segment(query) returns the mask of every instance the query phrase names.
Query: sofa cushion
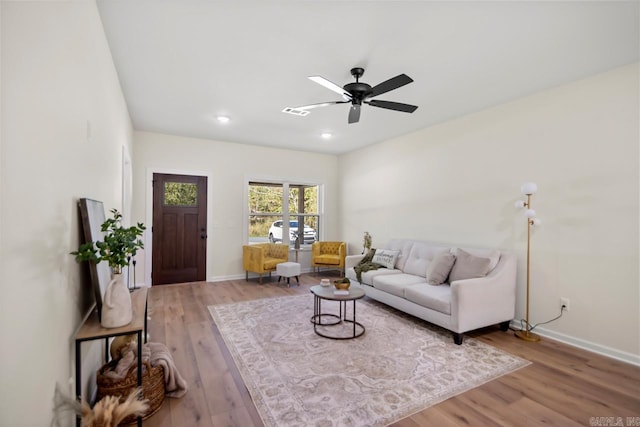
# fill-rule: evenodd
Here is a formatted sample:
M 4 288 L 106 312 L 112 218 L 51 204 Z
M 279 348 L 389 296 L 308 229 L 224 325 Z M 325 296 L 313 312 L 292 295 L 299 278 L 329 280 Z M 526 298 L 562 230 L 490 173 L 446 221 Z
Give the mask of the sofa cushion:
M 404 291 L 406 287 L 422 284 L 426 284 L 425 278 L 409 274 L 400 273 L 402 274 L 376 276 L 373 280 L 373 287 L 377 289 L 397 296 L 403 298 L 405 297 Z
M 448 252 L 442 252 L 436 256 L 430 264 L 427 270 L 427 276 L 426 274 L 427 282 L 431 285 L 439 285 L 447 281 L 447 279 L 455 261 L 455 256 Z
M 446 314 L 451 314 L 451 290 L 450 285 L 446 284 L 441 286 L 419 285 L 406 287 L 404 298 L 421 306 Z
M 327 254 L 322 254 L 324 255 L 315 256 L 313 261 L 317 264 L 338 265 L 340 265 L 340 257 L 339 255 Z
M 449 278 L 450 282 L 486 276 L 489 270 L 491 260 L 489 258 L 479 257 L 473 255 L 459 248 L 456 250 L 456 260 L 450 273 Z
M 477 257 L 488 258 L 490 259 L 489 272 L 490 272 L 495 268 L 498 263 L 500 259 L 500 251 L 492 249 L 472 248 L 455 248 L 451 251 L 456 256 L 459 249 L 466 251 L 468 253 Z
M 399 251 L 384 249 L 376 249 L 373 257 L 372 262 L 380 265 L 388 269 L 393 269 L 395 266 L 396 259 L 399 253 Z
M 391 239 L 384 248 L 387 249 L 399 251 L 398 256 L 396 260 L 395 267 L 400 270 L 403 270 L 408 255 L 415 241 L 404 239 Z
M 419 276 L 426 278 L 427 269 L 432 260 L 440 253 L 450 251 L 450 247 L 440 246 L 425 242 L 414 242 L 408 255 L 402 272 Z
M 362 273 L 362 284 L 371 285 L 373 284 L 373 278 L 378 276 L 387 275 L 393 275 L 400 274 L 403 272 L 397 269 L 391 269 L 381 268 L 377 270 L 372 270 Z M 357 281 L 357 277 L 353 268 L 348 268 L 345 276 L 351 279 Z
M 277 264 L 282 263 L 284 259 L 279 258 L 265 257 L 264 262 L 264 270 L 271 270 L 276 268 Z

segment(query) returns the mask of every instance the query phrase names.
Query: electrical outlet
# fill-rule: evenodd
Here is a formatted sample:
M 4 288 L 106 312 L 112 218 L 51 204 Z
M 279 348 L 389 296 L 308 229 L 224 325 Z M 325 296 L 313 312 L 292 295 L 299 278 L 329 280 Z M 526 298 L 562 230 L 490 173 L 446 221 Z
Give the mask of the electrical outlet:
M 560 304 L 561 308 L 563 306 L 565 307 L 565 311 L 569 312 L 570 310 L 570 301 L 569 299 L 565 297 L 561 297 L 560 300 Z

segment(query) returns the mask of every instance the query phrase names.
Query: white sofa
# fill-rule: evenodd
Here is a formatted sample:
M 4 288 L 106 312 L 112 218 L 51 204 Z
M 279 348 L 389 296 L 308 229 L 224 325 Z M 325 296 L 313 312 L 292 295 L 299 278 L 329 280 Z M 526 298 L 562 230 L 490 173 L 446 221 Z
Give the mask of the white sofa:
M 516 270 L 516 258 L 513 254 L 490 249 L 460 248 L 467 254 L 482 258 L 489 258 L 488 272 L 486 276 L 448 282 L 438 285 L 430 285 L 427 281 L 427 272 L 432 261 L 442 252 L 457 254 L 458 248 L 441 244 L 407 239 L 393 239 L 383 249 L 399 252 L 393 268 L 382 268 L 361 273 L 361 283 L 357 280 L 354 268 L 365 255 L 348 255 L 345 260 L 346 275 L 354 285 L 362 288 L 367 296 L 414 316 L 452 331 L 455 344 L 462 344 L 462 333 L 499 323 L 502 330 L 506 331 L 515 314 Z M 460 253 L 455 262 L 463 260 L 464 253 Z

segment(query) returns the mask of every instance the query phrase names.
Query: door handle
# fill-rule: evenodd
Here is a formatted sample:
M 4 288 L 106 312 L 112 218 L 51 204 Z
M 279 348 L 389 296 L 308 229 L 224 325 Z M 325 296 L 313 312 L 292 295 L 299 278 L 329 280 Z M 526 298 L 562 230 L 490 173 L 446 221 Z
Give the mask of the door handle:
M 207 235 L 205 234 L 201 234 L 200 237 L 202 239 L 206 239 L 207 237 Z

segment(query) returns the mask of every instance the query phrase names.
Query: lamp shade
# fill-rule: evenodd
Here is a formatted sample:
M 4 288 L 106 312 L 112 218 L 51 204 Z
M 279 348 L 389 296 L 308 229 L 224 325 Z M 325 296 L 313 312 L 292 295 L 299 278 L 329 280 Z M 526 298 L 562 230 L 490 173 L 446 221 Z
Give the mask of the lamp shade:
M 515 208 L 523 208 L 525 206 L 525 202 L 523 200 L 519 200 L 515 202 Z
M 532 218 L 531 225 L 534 226 L 540 226 L 542 222 L 540 219 L 536 218 L 534 218 L 533 220 Z
M 525 216 L 529 218 L 534 218 L 536 213 L 534 209 L 527 209 L 525 212 Z
M 537 190 L 537 186 L 535 183 L 529 182 L 530 183 L 526 183 L 521 186 L 521 192 L 526 195 L 530 195 L 535 194 Z

